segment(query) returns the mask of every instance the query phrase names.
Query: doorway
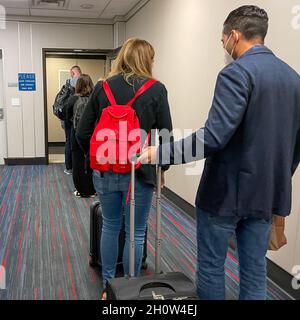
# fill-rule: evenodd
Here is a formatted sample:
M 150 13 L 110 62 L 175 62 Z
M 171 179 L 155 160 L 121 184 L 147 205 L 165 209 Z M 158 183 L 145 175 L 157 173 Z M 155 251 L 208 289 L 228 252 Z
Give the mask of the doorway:
M 0 51 L 0 165 L 4 165 L 4 160 L 7 156 L 7 146 L 6 127 L 6 120 L 4 102 L 4 82 L 3 61 L 3 54 L 1 48 Z
M 89 74 L 95 84 L 109 72 L 110 68 L 110 61 L 113 51 L 110 50 L 104 51 L 68 50 L 54 49 L 43 49 L 44 73 L 44 86 L 45 108 L 45 141 L 46 157 L 47 163 L 64 163 L 65 161 L 64 153 L 65 139 L 65 133 L 61 122 L 53 113 L 53 104 L 56 96 L 62 87 L 70 77 L 70 70 L 73 66 L 78 65 L 84 74 Z

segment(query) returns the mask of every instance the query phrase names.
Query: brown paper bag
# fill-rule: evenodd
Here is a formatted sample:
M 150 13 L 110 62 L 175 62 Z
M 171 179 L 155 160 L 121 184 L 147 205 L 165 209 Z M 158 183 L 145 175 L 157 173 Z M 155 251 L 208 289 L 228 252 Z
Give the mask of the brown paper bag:
M 269 250 L 273 251 L 277 251 L 287 244 L 287 239 L 285 235 L 285 218 L 280 216 L 274 215 L 273 216 L 273 220 L 271 232 L 270 236 L 269 249 Z

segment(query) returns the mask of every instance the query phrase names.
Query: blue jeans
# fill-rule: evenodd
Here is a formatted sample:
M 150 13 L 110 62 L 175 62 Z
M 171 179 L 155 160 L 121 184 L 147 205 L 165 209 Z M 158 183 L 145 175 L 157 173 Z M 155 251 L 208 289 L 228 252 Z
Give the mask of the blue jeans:
M 102 273 L 104 287 L 106 286 L 107 280 L 115 277 L 117 260 L 119 249 L 119 234 L 123 224 L 125 213 L 125 223 L 126 239 L 123 258 L 124 271 L 125 275 L 129 275 L 129 258 L 130 236 L 130 203 L 126 204 L 126 200 L 130 181 L 130 174 L 118 174 L 111 172 L 106 172 L 102 174 L 98 171 L 94 171 L 93 176 L 94 185 L 102 206 L 103 224 L 101 243 Z M 147 224 L 153 196 L 154 187 L 136 179 L 135 190 L 135 199 L 136 203 L 135 208 L 135 276 L 139 276 L 142 262 L 144 241 Z
M 216 216 L 197 208 L 197 226 L 198 248 L 197 290 L 200 299 L 207 300 L 225 300 L 225 263 L 229 242 L 233 235 L 236 235 L 240 268 L 240 300 L 267 300 L 267 286 L 266 255 L 268 248 L 272 220 L 268 221 L 254 218 L 222 217 Z

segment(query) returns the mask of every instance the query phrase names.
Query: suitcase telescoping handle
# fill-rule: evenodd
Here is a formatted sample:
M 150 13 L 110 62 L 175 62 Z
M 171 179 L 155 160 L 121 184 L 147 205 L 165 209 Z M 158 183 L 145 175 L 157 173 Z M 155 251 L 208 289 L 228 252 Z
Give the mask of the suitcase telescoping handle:
M 160 166 L 157 166 L 157 180 L 156 201 L 156 223 L 157 227 L 156 232 L 156 246 L 155 269 L 155 273 L 159 275 L 162 272 L 161 267 L 161 185 L 162 171 Z
M 131 161 L 131 185 L 130 206 L 130 254 L 129 269 L 130 277 L 134 277 L 135 273 L 135 231 L 134 233 L 135 227 L 135 168 L 137 159 L 134 155 Z
M 135 227 L 135 169 L 137 161 L 137 156 L 133 156 L 131 163 L 131 185 L 130 208 L 130 254 L 129 269 L 130 277 L 134 277 L 135 271 L 135 231 L 134 233 Z M 155 274 L 161 274 L 161 185 L 162 171 L 160 165 L 157 168 L 157 179 L 156 202 L 156 223 L 157 227 L 156 232 L 156 247 L 155 268 Z

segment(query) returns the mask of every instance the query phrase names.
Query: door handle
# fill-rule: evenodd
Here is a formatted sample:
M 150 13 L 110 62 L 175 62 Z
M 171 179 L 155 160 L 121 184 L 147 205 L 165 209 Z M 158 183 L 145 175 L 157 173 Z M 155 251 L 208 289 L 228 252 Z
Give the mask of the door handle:
M 0 121 L 3 121 L 4 119 L 4 109 L 2 108 L 0 108 Z

